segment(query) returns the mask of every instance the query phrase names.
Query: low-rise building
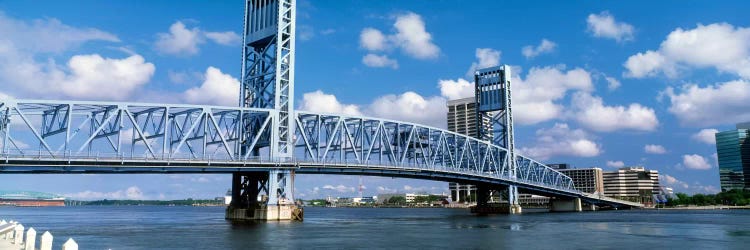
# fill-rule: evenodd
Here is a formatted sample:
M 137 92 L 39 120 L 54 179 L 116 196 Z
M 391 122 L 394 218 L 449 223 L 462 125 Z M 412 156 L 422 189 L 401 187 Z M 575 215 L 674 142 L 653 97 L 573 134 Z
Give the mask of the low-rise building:
M 405 196 L 406 202 L 409 203 L 414 203 L 416 198 L 419 197 L 426 197 L 429 195 L 425 194 L 420 194 L 410 193 L 406 193 Z
M 610 197 L 637 202 L 645 204 L 653 204 L 653 194 L 660 194 L 659 175 L 658 170 L 648 170 L 641 166 L 635 167 L 626 167 L 613 171 L 607 171 L 603 172 L 604 195 Z
M 378 200 L 378 196 L 372 196 L 368 197 L 358 197 L 352 198 L 354 204 L 360 204 L 358 205 L 365 204 L 373 204 Z

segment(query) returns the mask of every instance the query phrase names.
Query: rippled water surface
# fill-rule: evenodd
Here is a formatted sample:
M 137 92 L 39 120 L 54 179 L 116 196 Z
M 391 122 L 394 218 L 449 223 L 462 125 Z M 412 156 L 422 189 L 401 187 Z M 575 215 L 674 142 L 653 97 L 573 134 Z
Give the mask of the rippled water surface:
M 285 248 L 298 249 L 323 248 L 328 249 L 357 248 L 530 249 L 650 249 L 655 248 L 678 249 L 750 249 L 750 210 L 681 211 L 664 210 L 605 211 L 573 213 L 531 213 L 510 216 L 506 215 L 479 217 L 470 215 L 467 210 L 453 209 L 351 208 L 305 208 L 305 222 L 259 223 L 234 225 L 224 220 L 224 207 L 112 206 L 84 206 L 80 207 L 48 207 L 34 208 L 0 207 L 0 219 L 14 219 L 41 232 L 48 230 L 55 236 L 56 250 L 69 237 L 73 237 L 82 249 L 230 249 Z

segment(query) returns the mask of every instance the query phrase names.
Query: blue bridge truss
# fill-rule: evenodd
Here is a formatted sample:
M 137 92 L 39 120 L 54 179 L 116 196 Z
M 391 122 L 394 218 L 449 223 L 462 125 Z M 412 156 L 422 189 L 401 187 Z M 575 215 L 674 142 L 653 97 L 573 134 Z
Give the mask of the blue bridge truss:
M 273 158 L 269 152 L 271 136 L 278 122 L 278 112 L 274 109 L 264 109 L 232 107 L 135 103 L 29 100 L 5 100 L 0 103 L 0 139 L 3 143 L 0 158 L 0 173 L 197 173 L 251 171 L 272 168 L 296 169 L 299 174 L 313 172 L 388 175 L 400 174 L 417 178 L 466 179 L 520 185 L 541 190 L 547 189 L 570 194 L 578 194 L 570 178 L 527 157 L 516 155 L 516 177 L 510 176 L 508 150 L 491 143 L 441 129 L 405 122 L 373 118 L 295 111 L 294 153 L 289 158 Z M 261 148 L 253 155 L 250 151 L 242 152 L 242 141 L 248 142 L 247 148 Z M 244 128 L 252 128 L 253 134 L 245 133 Z

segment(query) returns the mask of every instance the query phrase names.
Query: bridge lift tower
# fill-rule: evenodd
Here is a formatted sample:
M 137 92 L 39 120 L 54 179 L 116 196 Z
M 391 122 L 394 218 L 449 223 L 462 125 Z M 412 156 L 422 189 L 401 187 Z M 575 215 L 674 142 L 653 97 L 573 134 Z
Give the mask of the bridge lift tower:
M 510 179 L 517 179 L 517 165 L 514 148 L 512 107 L 511 102 L 511 68 L 507 65 L 504 65 L 477 70 L 475 73 L 475 100 L 477 116 L 477 128 L 480 140 L 490 141 L 494 144 L 503 147 L 507 149 L 507 154 L 505 158 L 509 170 L 508 173 Z M 521 208 L 518 201 L 518 191 L 516 185 L 509 185 L 508 190 L 509 212 L 512 214 L 521 213 Z M 477 203 L 478 207 L 486 206 L 490 196 L 491 188 L 484 186 L 477 186 Z M 482 121 L 486 118 L 490 118 L 491 122 L 491 126 L 485 126 Z
M 263 130 L 262 122 L 267 117 L 248 117 L 244 118 L 242 142 L 237 149 L 241 155 L 260 157 L 261 152 L 269 156 L 270 160 L 278 161 L 291 160 L 293 156 L 294 116 L 293 112 L 294 86 L 296 0 L 246 0 L 243 34 L 242 67 L 240 97 L 239 102 L 241 107 L 270 109 L 273 123 L 273 130 L 262 138 L 253 138 Z M 301 210 L 295 206 L 293 194 L 294 169 L 274 169 L 270 171 L 234 173 L 232 180 L 232 202 L 227 209 L 226 218 L 232 220 L 278 220 L 301 219 Z

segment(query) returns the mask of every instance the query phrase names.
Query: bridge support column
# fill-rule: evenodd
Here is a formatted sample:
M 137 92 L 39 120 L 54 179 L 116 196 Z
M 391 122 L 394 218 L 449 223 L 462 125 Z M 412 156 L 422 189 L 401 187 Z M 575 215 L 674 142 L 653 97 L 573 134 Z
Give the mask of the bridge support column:
M 266 172 L 234 173 L 232 180 L 232 200 L 226 211 L 225 217 L 227 220 L 238 221 L 258 220 L 265 221 L 292 220 L 303 220 L 302 210 L 296 206 L 292 195 L 293 189 L 294 173 L 290 170 L 278 170 L 276 169 Z
M 583 209 L 583 211 L 597 211 L 598 209 L 598 207 L 596 205 L 587 203 L 584 203 L 582 207 Z
M 275 169 L 269 171 L 269 189 L 270 193 L 266 208 L 263 214 L 266 217 L 260 220 L 302 220 L 302 209 L 296 206 L 293 195 L 294 170 Z
M 517 201 L 517 195 L 516 198 L 516 205 L 511 202 L 513 195 L 508 197 L 509 203 L 501 203 L 491 202 L 493 194 L 499 190 L 483 185 L 478 185 L 476 188 L 477 205 L 470 208 L 471 213 L 479 215 L 500 214 L 521 214 L 521 208 Z
M 564 199 L 561 199 L 557 198 L 559 199 L 552 199 L 550 202 L 550 211 L 553 212 L 581 212 L 582 210 L 581 198 Z
M 509 208 L 509 213 L 512 214 L 520 214 L 522 213 L 522 209 L 520 205 L 520 203 L 518 199 L 519 198 L 518 191 L 517 187 L 514 185 L 510 185 L 508 188 L 508 194 L 509 200 L 508 198 Z

